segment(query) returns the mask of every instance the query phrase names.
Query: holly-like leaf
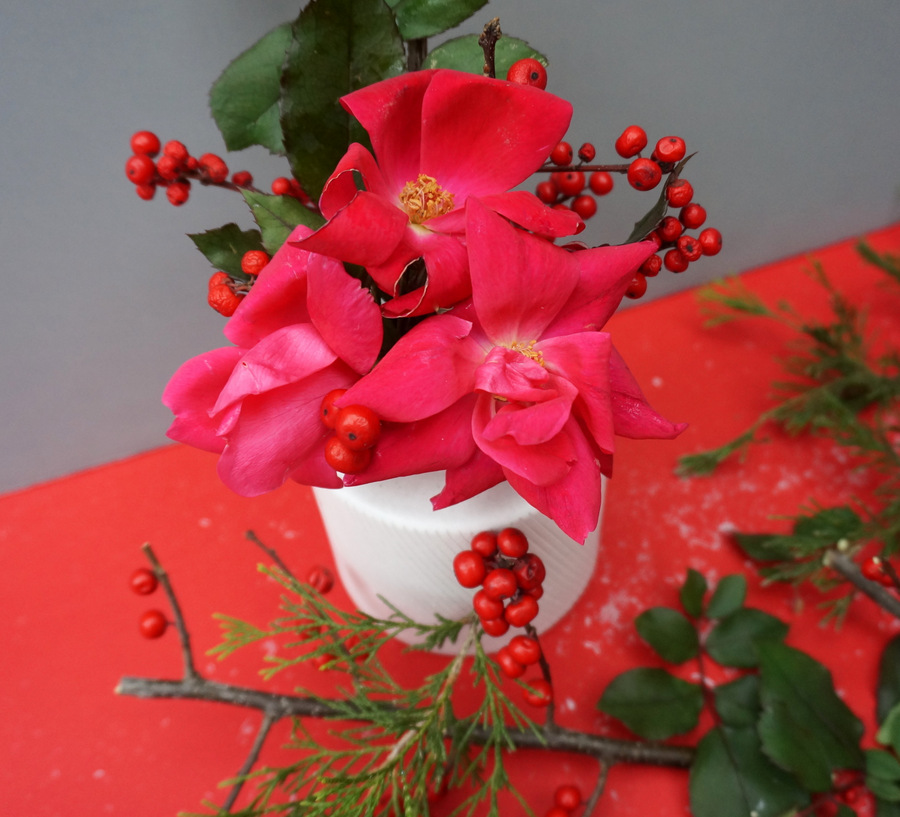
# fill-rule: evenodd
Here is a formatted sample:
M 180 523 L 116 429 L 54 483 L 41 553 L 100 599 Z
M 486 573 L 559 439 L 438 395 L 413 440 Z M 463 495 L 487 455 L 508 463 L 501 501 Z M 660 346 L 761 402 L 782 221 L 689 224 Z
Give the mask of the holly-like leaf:
M 400 33 L 404 40 L 427 38 L 443 32 L 458 25 L 487 4 L 488 0 L 385 0 L 393 10 Z
M 210 110 L 229 151 L 235 151 L 257 144 L 276 154 L 282 154 L 284 149 L 280 119 L 281 74 L 287 48 L 291 40 L 291 25 L 286 23 L 271 31 L 231 62 L 213 85 L 210 94 Z
M 687 614 L 693 618 L 698 618 L 703 615 L 703 602 L 707 587 L 707 583 L 705 577 L 693 568 L 689 568 L 685 580 L 680 589 L 679 594 L 680 601 Z
M 890 713 L 900 702 L 900 636 L 894 636 L 885 647 L 880 658 L 877 692 L 877 718 L 879 723 L 884 723 Z
M 781 817 L 809 803 L 808 794 L 793 777 L 777 767 L 762 752 L 758 736 L 752 727 L 715 726 L 700 742 L 690 772 L 690 804 L 693 817 Z
M 809 791 L 830 791 L 832 772 L 841 769 L 864 769 L 865 760 L 860 744 L 864 726 L 835 692 L 830 671 L 807 654 L 783 644 L 769 641 L 756 644 L 760 659 L 760 697 L 763 711 L 757 727 L 766 754 L 781 767 L 793 773 Z
M 665 661 L 675 664 L 680 664 L 696 656 L 699 650 L 699 642 L 696 630 L 689 620 L 677 610 L 666 607 L 654 607 L 643 612 L 635 620 L 635 625 L 639 634 Z
M 383 2 L 371 0 L 312 0 L 293 24 L 282 77 L 282 124 L 285 146 L 294 176 L 310 196 L 318 198 L 325 183 L 351 142 L 369 143 L 365 131 L 340 105 L 340 98 L 353 91 L 401 73 L 404 59 L 403 44 L 391 11 Z
M 677 734 L 688 732 L 696 726 L 703 706 L 703 695 L 699 686 L 674 677 L 665 670 L 657 668 L 635 668 L 619 675 L 607 686 L 598 705 L 601 710 L 623 722 L 631 731 L 644 738 L 652 740 L 662 740 Z
M 754 726 L 759 715 L 761 708 L 759 697 L 759 680 L 757 675 L 745 675 L 731 682 L 718 685 L 714 690 L 715 709 L 724 724 L 735 727 L 743 727 Z
M 206 257 L 214 268 L 241 277 L 245 277 L 241 267 L 241 258 L 247 251 L 261 249 L 263 246 L 260 232 L 256 230 L 242 231 L 237 224 L 230 223 L 220 228 L 189 236 L 196 246 Z
M 759 660 L 756 645 L 760 640 L 782 640 L 788 632 L 788 626 L 779 619 L 763 611 L 752 608 L 741 608 L 719 620 L 708 636 L 705 643 L 706 650 L 713 659 L 724 666 L 748 668 L 757 666 Z
M 745 577 L 739 574 L 734 574 L 722 578 L 718 583 L 708 606 L 706 614 L 709 618 L 716 619 L 725 617 L 739 610 L 743 605 L 746 597 L 747 585 Z
M 289 196 L 278 196 L 243 190 L 243 195 L 262 233 L 262 243 L 270 255 L 274 254 L 282 245 L 292 230 L 297 226 L 302 224 L 314 230 L 324 224 L 324 219 L 317 213 L 309 209 L 296 199 Z
M 463 71 L 476 74 L 483 74 L 484 53 L 478 42 L 478 35 L 467 35 L 449 40 L 431 51 L 425 58 L 423 69 L 443 68 Z M 546 67 L 548 63 L 547 58 L 524 41 L 504 35 L 496 44 L 495 57 L 496 77 L 504 79 L 513 62 L 526 58 L 536 59 Z

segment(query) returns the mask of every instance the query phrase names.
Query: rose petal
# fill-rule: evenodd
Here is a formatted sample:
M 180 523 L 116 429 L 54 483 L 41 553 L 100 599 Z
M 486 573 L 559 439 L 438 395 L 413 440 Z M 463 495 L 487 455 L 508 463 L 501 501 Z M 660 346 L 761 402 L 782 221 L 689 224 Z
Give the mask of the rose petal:
M 541 235 L 557 237 L 575 235 L 585 230 L 584 221 L 574 211 L 567 209 L 554 209 L 544 204 L 532 193 L 525 191 L 511 191 L 494 195 L 487 195 L 480 197 L 481 203 L 523 228 Z
M 611 402 L 616 435 L 637 439 L 670 439 L 676 437 L 687 427 L 687 423 L 672 423 L 660 415 L 649 405 L 640 388 L 618 351 L 612 348 L 610 359 L 610 374 Z
M 431 499 L 433 510 L 439 510 L 466 500 L 504 481 L 503 469 L 492 459 L 476 448 L 470 459 L 460 466 L 447 469 L 445 485 L 441 492 Z

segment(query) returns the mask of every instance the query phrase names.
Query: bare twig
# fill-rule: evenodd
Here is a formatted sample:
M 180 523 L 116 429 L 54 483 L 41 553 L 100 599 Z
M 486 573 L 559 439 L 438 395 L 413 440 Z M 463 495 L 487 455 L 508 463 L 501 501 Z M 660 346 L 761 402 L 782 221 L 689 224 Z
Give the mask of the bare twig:
M 245 537 L 254 544 L 264 551 L 287 576 L 296 581 L 297 578 L 282 560 L 277 552 L 263 543 L 252 530 L 245 531 Z
M 823 564 L 832 568 L 873 601 L 900 620 L 900 600 L 891 592 L 879 584 L 865 578 L 856 564 L 849 556 L 837 550 L 829 550 L 823 558 Z
M 427 51 L 427 38 L 410 39 L 407 43 L 407 70 L 410 72 L 418 71 L 422 68 Z
M 549 731 L 555 728 L 555 704 L 553 695 L 551 693 L 550 700 L 545 709 L 545 728 Z M 552 690 L 552 679 L 550 667 L 543 652 L 542 646 L 540 652 L 539 665 L 544 679 Z M 528 636 L 532 638 L 540 645 L 540 641 L 538 632 L 530 622 L 525 629 Z
M 585 803 L 585 806 L 582 817 L 590 817 L 593 813 L 605 789 L 609 768 L 609 764 L 601 760 L 598 780 L 588 799 Z
M 246 775 L 250 772 L 258 759 L 259 755 L 271 729 L 278 719 L 269 712 L 265 712 L 259 729 L 253 744 L 244 763 L 236 776 L 237 780 L 230 792 L 223 805 L 223 811 L 227 813 L 231 810 L 244 785 Z
M 503 36 L 500 28 L 499 17 L 495 17 L 486 24 L 480 37 L 478 42 L 484 53 L 484 76 L 491 78 L 496 78 L 496 68 L 495 53 L 497 41 Z

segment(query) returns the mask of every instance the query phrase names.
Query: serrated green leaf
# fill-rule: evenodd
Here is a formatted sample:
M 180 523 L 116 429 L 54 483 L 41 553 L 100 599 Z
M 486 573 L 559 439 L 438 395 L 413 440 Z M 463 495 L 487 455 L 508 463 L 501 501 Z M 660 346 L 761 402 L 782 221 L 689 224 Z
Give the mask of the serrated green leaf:
M 732 535 L 732 539 L 749 557 L 758 561 L 780 561 L 792 558 L 792 549 L 790 545 L 790 537 L 778 534 L 754 534 L 737 532 Z
M 601 710 L 623 722 L 634 733 L 649 740 L 661 740 L 690 731 L 696 726 L 703 706 L 703 696 L 700 687 L 677 678 L 660 668 L 637 668 L 618 675 L 607 687 L 598 705 Z
M 700 742 L 690 772 L 690 804 L 693 817 L 780 817 L 809 803 L 808 794 L 793 777 L 777 767 L 762 753 L 758 737 L 752 727 L 734 728 L 727 726 L 718 726 L 709 731 Z
M 230 223 L 218 229 L 210 230 L 200 234 L 190 234 L 189 237 L 210 262 L 215 269 L 243 277 L 244 273 L 241 268 L 241 259 L 244 253 L 251 250 L 257 250 L 263 247 L 260 231 L 254 230 L 242 231 L 237 224 Z
M 890 746 L 897 752 L 900 745 L 900 704 L 896 704 L 889 712 L 887 716 L 883 721 L 876 735 L 876 740 L 883 745 Z
M 675 664 L 680 664 L 696 656 L 699 650 L 699 642 L 696 630 L 689 620 L 678 611 L 667 607 L 655 607 L 642 612 L 635 620 L 635 625 L 639 634 L 665 661 Z
M 281 246 L 295 227 L 302 224 L 314 230 L 324 224 L 324 219 L 317 213 L 309 209 L 296 199 L 289 196 L 277 196 L 244 190 L 243 195 L 261 231 L 263 245 L 270 255 L 275 253 Z
M 722 618 L 735 612 L 743 606 L 746 597 L 747 585 L 745 577 L 739 574 L 735 574 L 724 577 L 718 582 L 707 609 L 706 613 L 707 617 L 714 619 Z
M 470 73 L 483 74 L 484 53 L 478 42 L 478 35 L 467 35 L 449 40 L 433 50 L 426 57 L 422 68 L 443 68 L 464 71 Z M 504 36 L 496 43 L 495 58 L 496 77 L 504 79 L 512 64 L 520 59 L 531 58 L 538 60 L 546 67 L 549 63 L 545 56 L 531 47 L 527 42 L 512 37 Z
M 282 125 L 285 146 L 294 176 L 313 199 L 318 198 L 326 181 L 352 141 L 368 144 L 366 132 L 340 105 L 340 97 L 358 89 L 401 73 L 404 62 L 404 49 L 392 12 L 384 3 L 371 0 L 311 0 L 292 26 L 292 40 L 288 47 L 282 78 Z
M 893 637 L 886 645 L 880 658 L 877 691 L 877 704 L 876 711 L 878 722 L 882 723 L 887 719 L 888 715 L 900 702 L 900 635 Z
M 689 567 L 685 580 L 680 589 L 679 594 L 680 601 L 687 614 L 693 618 L 700 618 L 703 614 L 703 602 L 707 587 L 707 583 L 705 577 L 695 569 Z
M 763 611 L 752 608 L 741 608 L 719 620 L 706 638 L 705 647 L 710 656 L 721 665 L 732 667 L 749 668 L 757 666 L 759 660 L 756 645 L 761 640 L 782 640 L 788 632 L 788 626 L 779 619 Z
M 760 659 L 760 698 L 764 710 L 757 726 L 765 753 L 781 767 L 791 772 L 811 791 L 830 791 L 832 772 L 841 769 L 863 769 L 865 758 L 859 744 L 863 731 L 863 725 L 836 693 L 829 670 L 807 654 L 783 644 L 769 641 L 757 643 Z
M 287 48 L 291 40 L 291 24 L 286 23 L 271 31 L 231 62 L 213 85 L 210 92 L 210 110 L 229 151 L 235 151 L 257 144 L 276 154 L 283 154 L 284 149 L 280 119 L 281 74 Z
M 754 726 L 761 710 L 759 695 L 759 680 L 757 675 L 746 675 L 731 682 L 717 686 L 713 692 L 716 711 L 724 724 L 729 726 L 738 727 Z
M 487 4 L 488 0 L 388 0 L 388 4 L 394 11 L 401 36 L 406 40 L 426 38 L 443 32 L 458 25 Z

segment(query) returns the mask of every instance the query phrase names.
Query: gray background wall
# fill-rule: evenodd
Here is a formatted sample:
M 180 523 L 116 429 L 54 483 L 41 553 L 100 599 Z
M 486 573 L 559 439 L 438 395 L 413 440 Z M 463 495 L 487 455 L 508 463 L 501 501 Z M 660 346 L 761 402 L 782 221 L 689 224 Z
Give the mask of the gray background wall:
M 188 204 L 176 210 L 162 198 L 141 203 L 123 173 L 130 133 L 143 127 L 185 142 L 195 154 L 222 149 L 206 107 L 207 89 L 228 61 L 275 25 L 295 16 L 301 4 L 279 0 L 90 0 L 28 4 L 6 0 L 0 7 L 0 256 L 4 281 L 0 301 L 0 491 L 8 491 L 160 445 L 170 418 L 158 398 L 173 370 L 188 357 L 223 343 L 220 318 L 204 305 L 207 265 L 184 234 L 246 219 L 236 194 L 196 189 Z M 699 152 L 687 174 L 725 239 L 725 251 L 679 276 L 665 273 L 651 283 L 652 297 L 895 222 L 900 216 L 898 190 L 900 6 L 893 0 L 795 0 L 788 2 L 723 3 L 719 0 L 555 0 L 493 0 L 461 33 L 475 32 L 489 16 L 499 15 L 505 31 L 529 40 L 552 58 L 550 89 L 575 103 L 571 142 L 595 141 L 600 157 L 614 158 L 611 144 L 626 124 L 642 124 L 654 139 L 675 132 Z M 651 197 L 627 191 L 602 206 L 589 235 L 596 241 L 621 241 Z M 283 162 L 259 151 L 226 158 L 233 169 L 248 168 L 261 182 L 286 172 Z

